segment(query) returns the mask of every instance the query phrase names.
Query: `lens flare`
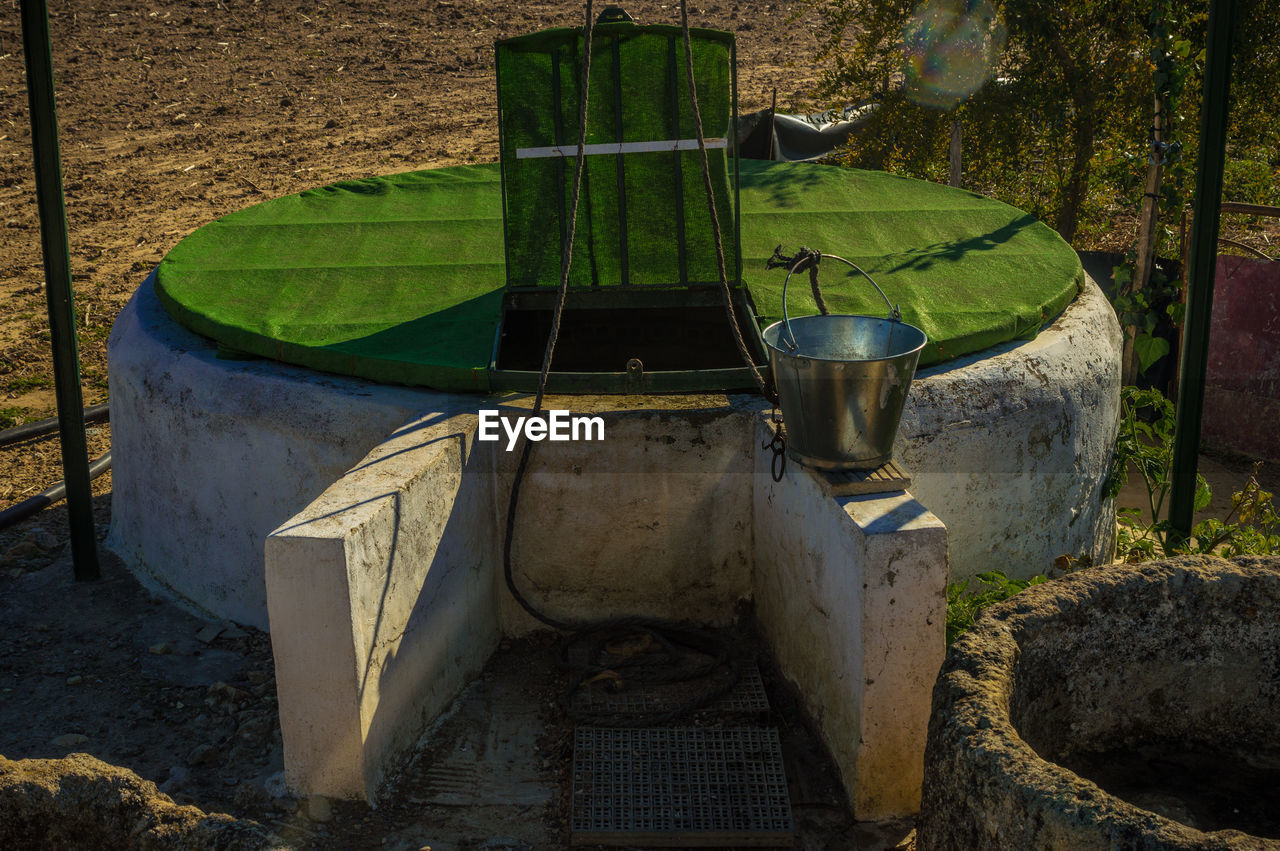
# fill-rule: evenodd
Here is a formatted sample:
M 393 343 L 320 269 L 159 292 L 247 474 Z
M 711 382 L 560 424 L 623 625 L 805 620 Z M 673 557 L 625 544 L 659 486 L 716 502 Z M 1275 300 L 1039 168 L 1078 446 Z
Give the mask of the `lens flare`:
M 905 57 L 905 92 L 916 103 L 940 109 L 950 109 L 974 93 L 993 73 L 1004 47 L 1006 31 L 998 13 L 988 0 L 927 0 L 917 8 L 902 32 Z

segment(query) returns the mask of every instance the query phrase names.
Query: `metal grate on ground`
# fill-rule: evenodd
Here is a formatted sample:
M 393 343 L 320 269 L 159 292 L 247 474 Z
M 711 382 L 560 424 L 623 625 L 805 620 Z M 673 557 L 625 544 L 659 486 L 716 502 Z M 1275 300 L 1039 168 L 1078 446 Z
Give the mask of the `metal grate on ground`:
M 612 693 L 600 688 L 582 688 L 574 693 L 570 707 L 573 712 L 594 715 L 650 715 L 673 710 L 687 700 L 689 694 L 676 683 L 668 686 L 650 685 L 642 689 Z M 769 704 L 758 665 L 753 660 L 738 664 L 739 678 L 732 690 L 696 711 L 708 713 L 751 713 L 760 714 L 769 712 Z
M 775 729 L 694 727 L 632 728 L 579 727 L 575 729 L 571 825 L 572 844 L 635 845 L 670 847 L 708 847 L 731 846 L 772 847 L 793 845 L 794 828 L 778 734 Z

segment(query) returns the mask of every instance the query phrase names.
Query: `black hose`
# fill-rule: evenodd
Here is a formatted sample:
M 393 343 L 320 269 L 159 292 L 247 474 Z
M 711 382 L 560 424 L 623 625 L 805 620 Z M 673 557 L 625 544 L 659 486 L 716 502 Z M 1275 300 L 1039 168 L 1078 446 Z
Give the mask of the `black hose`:
M 0 512 L 0 530 L 5 529 L 37 513 L 46 507 L 65 498 L 65 481 L 60 482 L 35 495 Z M 111 468 L 111 453 L 109 450 L 90 464 L 88 477 L 92 480 Z
M 36 437 L 57 432 L 59 428 L 59 419 L 55 417 L 39 421 L 25 424 L 0 431 L 0 447 L 6 446 Z M 83 416 L 85 423 L 103 420 L 108 420 L 110 411 L 109 403 L 102 403 L 84 408 Z

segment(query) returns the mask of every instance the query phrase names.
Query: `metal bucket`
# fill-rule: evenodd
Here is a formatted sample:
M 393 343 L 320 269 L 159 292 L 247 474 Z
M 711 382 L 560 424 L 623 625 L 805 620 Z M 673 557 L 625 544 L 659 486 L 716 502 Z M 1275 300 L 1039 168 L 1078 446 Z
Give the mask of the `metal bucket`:
M 815 315 L 789 320 L 786 309 L 786 288 L 794 269 L 789 272 L 783 288 L 783 320 L 764 329 L 763 338 L 769 349 L 772 373 L 785 421 L 788 456 L 808 466 L 825 471 L 872 469 L 889 462 L 908 390 L 927 337 L 921 330 L 902 321 L 897 310 L 871 278 L 853 263 L 826 253 L 823 257 L 842 261 L 867 277 L 889 306 L 889 318 L 855 315 Z

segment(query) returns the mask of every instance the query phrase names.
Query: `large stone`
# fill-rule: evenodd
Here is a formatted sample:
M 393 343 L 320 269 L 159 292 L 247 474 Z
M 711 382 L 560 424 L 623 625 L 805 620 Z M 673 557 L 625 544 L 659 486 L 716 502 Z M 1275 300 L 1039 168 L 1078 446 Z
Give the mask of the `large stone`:
M 951 648 L 935 686 L 926 753 L 919 845 L 922 850 L 957 849 L 1279 849 L 1280 841 L 1247 834 L 1237 827 L 1269 822 L 1275 830 L 1275 800 L 1259 798 L 1280 774 L 1280 728 L 1276 714 L 1280 692 L 1280 558 L 1223 560 L 1199 556 L 1138 565 L 1092 569 L 1030 589 L 991 610 Z M 1221 786 L 1254 773 L 1265 779 L 1233 800 L 1205 808 Z M 1194 766 L 1185 784 L 1177 776 Z
M 255 822 L 235 819 L 225 814 L 207 814 L 195 807 L 177 805 L 154 785 L 126 769 L 113 766 L 86 754 L 74 754 L 62 760 L 10 760 L 0 757 L 0 848 L 74 848 L 78 851 L 101 851 L 213 849 L 245 851 L 286 847 Z

